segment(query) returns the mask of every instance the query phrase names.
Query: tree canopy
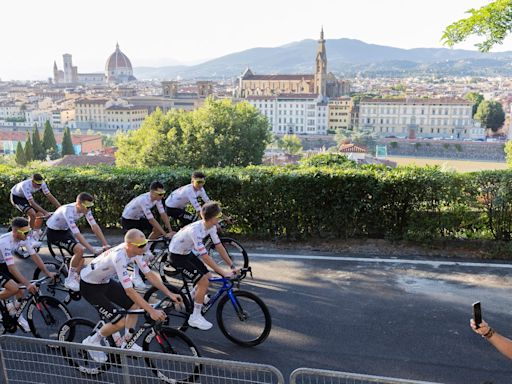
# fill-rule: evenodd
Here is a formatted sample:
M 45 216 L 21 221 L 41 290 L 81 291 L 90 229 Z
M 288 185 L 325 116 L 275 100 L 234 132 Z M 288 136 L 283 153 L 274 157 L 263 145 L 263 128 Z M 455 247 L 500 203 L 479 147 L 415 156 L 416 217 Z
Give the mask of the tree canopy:
M 68 127 L 67 126 L 64 130 L 62 145 L 62 156 L 67 155 L 74 155 L 75 151 L 72 142 L 70 131 Z
M 31 140 L 31 136 L 29 132 L 27 132 L 27 139 L 24 150 L 25 152 L 25 159 L 27 163 L 33 160 L 34 160 L 33 146 L 32 145 Z
M 43 148 L 45 149 L 46 155 L 50 156 L 51 159 L 55 159 L 59 157 L 58 149 L 53 129 L 48 119 L 45 124 L 43 135 Z
M 472 118 L 475 115 L 481 102 L 484 100 L 484 96 L 481 94 L 477 92 L 469 92 L 463 97 L 466 99 L 474 103 L 472 109 Z
M 45 160 L 46 156 L 45 150 L 41 141 L 41 138 L 38 129 L 37 124 L 34 124 L 32 135 L 33 158 L 35 160 Z
M 229 100 L 216 100 L 207 97 L 203 106 L 194 111 L 172 110 L 165 114 L 159 109 L 147 117 L 141 128 L 119 135 L 117 142 L 116 163 L 120 165 L 150 166 L 163 165 L 173 165 L 191 167 L 242 166 L 261 163 L 263 153 L 267 144 L 270 140 L 268 120 L 258 112 L 256 108 L 245 102 L 234 104 Z
M 17 145 L 15 156 L 15 160 L 16 164 L 24 166 L 28 163 L 27 162 L 25 157 L 25 153 L 22 145 L 20 141 L 19 141 Z
M 503 110 L 501 103 L 494 101 L 484 101 L 479 104 L 479 106 L 474 118 L 481 123 L 482 126 L 490 129 L 495 132 L 502 127 L 505 120 L 505 114 Z
M 488 52 L 491 48 L 497 44 L 501 44 L 512 29 L 512 0 L 496 0 L 478 9 L 471 9 L 467 11 L 470 16 L 457 21 L 446 27 L 441 38 L 444 44 L 452 47 L 457 44 L 464 41 L 471 36 L 478 36 L 484 40 L 474 45 L 482 52 Z
M 302 143 L 300 139 L 297 135 L 284 135 L 282 138 L 278 139 L 277 144 L 278 148 L 284 151 L 285 153 L 286 154 L 291 155 L 295 155 L 299 153 L 302 149 Z

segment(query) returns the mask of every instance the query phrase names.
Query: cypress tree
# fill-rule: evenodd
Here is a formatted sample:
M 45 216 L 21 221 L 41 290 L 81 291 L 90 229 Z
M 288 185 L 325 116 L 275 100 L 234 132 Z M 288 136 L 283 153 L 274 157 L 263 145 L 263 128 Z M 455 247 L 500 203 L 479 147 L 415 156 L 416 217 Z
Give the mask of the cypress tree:
M 64 131 L 63 139 L 62 144 L 62 156 L 67 155 L 74 155 L 75 153 L 74 148 L 72 142 L 70 131 L 68 127 L 66 127 Z
M 15 159 L 16 163 L 19 165 L 25 166 L 27 164 L 23 147 L 21 143 L 22 142 L 18 142 L 16 150 Z
M 31 136 L 29 132 L 27 132 L 27 139 L 24 150 L 25 152 L 25 159 L 27 163 L 35 159 L 34 158 L 33 147 L 31 141 Z
M 33 159 L 36 160 L 45 160 L 46 156 L 46 154 L 42 144 L 40 135 L 38 129 L 37 124 L 34 124 L 33 130 L 32 133 L 32 139 Z
M 45 124 L 43 136 L 43 147 L 45 150 L 46 155 L 50 155 L 50 159 L 55 159 L 59 157 L 58 149 L 53 129 L 48 119 Z

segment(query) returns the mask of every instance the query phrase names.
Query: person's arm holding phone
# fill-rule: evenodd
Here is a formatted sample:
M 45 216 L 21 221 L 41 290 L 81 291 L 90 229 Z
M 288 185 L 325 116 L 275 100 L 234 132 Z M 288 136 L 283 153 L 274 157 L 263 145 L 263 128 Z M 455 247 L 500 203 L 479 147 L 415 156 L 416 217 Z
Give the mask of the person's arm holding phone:
M 512 340 L 509 339 L 501 335 L 489 326 L 487 322 L 482 319 L 480 302 L 473 304 L 473 316 L 475 317 L 470 320 L 470 326 L 473 330 L 475 332 L 486 339 L 501 353 L 508 358 L 512 360 Z

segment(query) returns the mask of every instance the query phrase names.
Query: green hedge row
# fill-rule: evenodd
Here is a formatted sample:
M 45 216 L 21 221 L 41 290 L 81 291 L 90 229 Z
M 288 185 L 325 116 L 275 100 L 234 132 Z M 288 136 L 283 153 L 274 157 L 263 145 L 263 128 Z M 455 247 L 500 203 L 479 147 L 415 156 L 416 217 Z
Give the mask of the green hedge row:
M 206 189 L 211 198 L 221 201 L 226 210 L 236 218 L 235 232 L 265 239 L 285 238 L 302 239 L 310 237 L 340 238 L 359 237 L 403 239 L 468 238 L 510 240 L 512 231 L 512 171 L 499 171 L 462 174 L 441 172 L 438 168 L 399 168 L 391 170 L 377 167 L 362 168 L 330 167 L 315 167 L 303 165 L 286 167 L 264 167 L 206 169 L 207 178 Z M 0 166 L 0 219 L 4 225 L 16 214 L 8 199 L 10 187 L 37 171 L 43 173 L 54 195 L 63 203 L 72 202 L 80 191 L 91 192 L 98 198 L 93 213 L 103 227 L 118 226 L 123 207 L 133 197 L 146 191 L 151 181 L 160 179 L 169 191 L 189 182 L 191 170 L 185 169 L 154 168 L 150 169 L 135 169 L 106 167 L 22 169 Z M 38 201 L 46 200 L 39 195 Z

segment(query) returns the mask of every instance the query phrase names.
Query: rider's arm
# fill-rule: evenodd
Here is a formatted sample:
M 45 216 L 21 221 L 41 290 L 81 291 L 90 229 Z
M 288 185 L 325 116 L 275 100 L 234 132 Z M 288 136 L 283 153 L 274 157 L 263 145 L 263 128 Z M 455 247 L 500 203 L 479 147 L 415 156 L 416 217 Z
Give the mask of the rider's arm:
M 482 336 L 484 335 L 488 335 L 486 338 L 498 351 L 508 358 L 512 360 L 512 341 L 504 336 L 501 335 L 495 331 L 490 332 L 491 328 L 485 321 L 482 321 L 479 328 L 477 328 L 473 319 L 471 321 L 471 326 L 474 331 Z
M 49 214 L 48 213 L 46 210 L 36 203 L 34 199 L 32 197 L 29 199 L 27 199 L 30 205 L 36 212 L 40 212 L 44 214 L 45 215 Z
M 49 192 L 46 196 L 51 203 L 57 208 L 61 206 L 61 205 L 57 199 L 55 198 L 51 192 Z
M 201 188 L 200 193 L 201 197 L 204 202 L 205 203 L 210 201 L 210 199 L 206 193 L 205 189 L 203 188 L 205 187 Z
M 133 287 L 129 287 L 131 288 L 125 288 L 125 291 L 128 297 L 139 307 L 143 309 L 147 312 L 150 313 L 155 310 Z
M 176 295 L 169 291 L 162 281 L 161 277 L 156 273 L 155 272 L 150 270 L 148 273 L 145 273 L 145 276 L 153 286 L 162 292 L 168 297 L 172 299 L 173 301 L 177 301 L 178 295 Z
M 200 255 L 201 260 L 214 271 L 218 274 L 224 277 L 230 276 L 230 272 L 227 272 L 218 265 L 208 253 L 203 253 L 205 254 Z
M 171 227 L 169 218 L 165 211 L 165 210 L 161 201 L 157 201 L 156 204 L 157 209 L 164 224 L 166 228 L 169 233 L 173 232 Z
M 140 200 L 140 206 L 146 218 L 152 226 L 154 231 L 154 232 L 158 232 L 163 236 L 167 235 L 165 231 L 162 227 L 154 217 L 152 213 L 150 208 L 146 206 L 144 202 Z
M 79 242 L 87 249 L 92 253 L 96 252 L 95 251 L 91 244 L 90 244 L 80 232 L 75 222 L 75 220 L 73 216 L 67 212 L 64 212 L 64 217 L 68 225 L 68 226 L 72 233 Z
M 92 253 L 94 254 L 95 253 L 95 249 L 94 248 L 85 238 L 79 231 L 78 233 L 74 233 L 75 238 L 88 250 Z
M 226 264 L 227 265 L 232 269 L 234 268 L 234 265 L 232 260 L 229 256 L 225 248 L 222 243 L 217 243 L 219 244 L 215 244 L 215 248 L 218 253 L 219 253 Z
M 86 219 L 88 222 L 93 232 L 100 241 L 101 242 L 103 247 L 106 248 L 109 246 L 100 227 L 99 226 L 96 222 L 90 210 L 85 215 Z M 94 248 L 92 252 L 94 253 Z
M 190 203 L 196 211 L 198 213 L 200 212 L 201 208 L 201 206 L 198 201 L 197 196 L 192 187 L 188 190 L 187 197 Z
M 44 263 L 40 257 L 35 251 L 31 244 L 30 243 L 25 245 L 30 256 L 32 261 L 36 264 L 36 265 L 45 275 L 49 277 L 53 277 L 54 274 L 51 274 Z

